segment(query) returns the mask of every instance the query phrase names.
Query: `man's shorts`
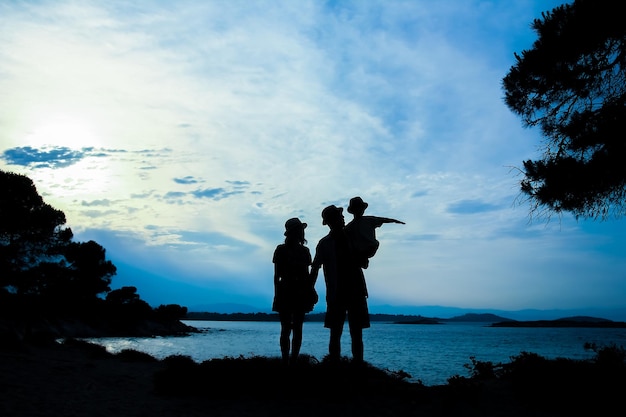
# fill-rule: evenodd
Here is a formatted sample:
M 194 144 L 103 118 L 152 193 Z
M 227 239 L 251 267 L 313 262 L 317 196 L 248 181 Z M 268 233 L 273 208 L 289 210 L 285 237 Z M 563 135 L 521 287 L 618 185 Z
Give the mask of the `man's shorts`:
M 361 329 L 370 327 L 370 321 L 367 300 L 364 296 L 351 300 L 347 302 L 335 302 L 327 303 L 327 309 L 325 317 L 324 327 L 329 328 L 333 328 L 342 327 L 347 317 L 350 328 L 359 328 Z

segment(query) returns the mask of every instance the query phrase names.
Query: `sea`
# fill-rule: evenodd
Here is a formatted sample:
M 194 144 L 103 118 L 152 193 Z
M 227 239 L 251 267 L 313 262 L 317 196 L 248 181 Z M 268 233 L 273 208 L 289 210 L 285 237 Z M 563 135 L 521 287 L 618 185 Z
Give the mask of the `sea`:
M 453 376 L 470 376 L 469 364 L 474 360 L 496 364 L 510 362 L 512 358 L 524 352 L 534 353 L 546 358 L 591 359 L 596 353 L 585 348 L 585 344 L 592 343 L 599 347 L 613 345 L 626 347 L 626 329 L 596 328 L 520 328 L 492 327 L 484 323 L 404 324 L 386 322 L 372 322 L 372 327 L 363 331 L 365 351 L 364 356 L 366 362 L 381 369 L 408 374 L 407 381 L 423 383 L 428 386 L 443 385 Z M 114 353 L 129 349 L 145 352 L 159 359 L 176 355 L 188 356 L 197 362 L 213 359 L 264 356 L 280 357 L 279 340 L 280 324 L 276 322 L 218 321 L 195 321 L 183 321 L 201 331 L 187 336 L 139 338 L 95 338 L 86 340 L 105 346 L 108 351 Z M 305 322 L 301 352 L 321 361 L 328 351 L 329 332 L 321 322 Z M 346 324 L 342 340 L 342 356 L 351 357 L 349 332 Z

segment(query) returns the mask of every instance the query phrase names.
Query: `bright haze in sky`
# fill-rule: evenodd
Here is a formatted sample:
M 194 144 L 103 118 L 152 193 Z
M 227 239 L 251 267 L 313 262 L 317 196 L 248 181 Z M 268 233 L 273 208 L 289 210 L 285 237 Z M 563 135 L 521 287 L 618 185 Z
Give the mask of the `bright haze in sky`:
M 522 128 L 521 120 L 504 105 L 501 81 L 514 63 L 514 53 L 530 48 L 537 35 L 529 28 L 532 20 L 564 2 L 535 0 L 451 1 L 117 1 L 56 1 L 1 2 L 0 8 L 0 169 L 30 176 L 45 201 L 65 213 L 77 241 L 96 240 L 119 269 L 111 288 L 133 285 L 149 304 L 180 304 L 192 308 L 221 303 L 240 303 L 268 311 L 273 297 L 273 250 L 283 241 L 284 221 L 295 216 L 308 223 L 306 235 L 311 253 L 328 230 L 321 222 L 320 211 L 330 203 L 346 208 L 350 198 L 359 195 L 370 205 L 366 213 L 403 220 L 407 225 L 385 224 L 377 232 L 382 246 L 366 271 L 372 313 L 386 306 L 452 306 L 470 309 L 619 309 L 626 313 L 626 220 L 577 221 L 571 216 L 533 219 L 519 191 L 521 162 L 541 155 L 539 131 Z M 322 278 L 317 287 L 323 300 L 324 287 Z M 314 311 L 324 311 L 324 301 Z

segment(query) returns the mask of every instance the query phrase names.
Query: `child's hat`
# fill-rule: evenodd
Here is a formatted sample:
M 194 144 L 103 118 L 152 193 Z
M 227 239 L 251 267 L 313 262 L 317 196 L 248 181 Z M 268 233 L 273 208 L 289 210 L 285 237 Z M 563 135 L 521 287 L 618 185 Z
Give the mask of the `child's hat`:
M 347 210 L 349 213 L 353 213 L 355 209 L 356 210 L 364 210 L 368 207 L 368 203 L 364 202 L 361 197 L 358 196 L 351 199 L 350 200 Z

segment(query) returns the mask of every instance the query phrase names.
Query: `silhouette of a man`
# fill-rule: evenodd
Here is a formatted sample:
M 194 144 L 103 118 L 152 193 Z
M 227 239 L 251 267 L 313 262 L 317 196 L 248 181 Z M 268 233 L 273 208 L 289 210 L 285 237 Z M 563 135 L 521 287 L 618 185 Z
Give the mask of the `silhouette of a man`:
M 328 235 L 322 238 L 317 245 L 311 271 L 313 282 L 317 279 L 319 269 L 323 267 L 326 286 L 326 296 L 327 308 L 324 326 L 330 329 L 329 356 L 330 360 L 338 360 L 341 355 L 341 348 L 340 341 L 347 315 L 351 339 L 353 360 L 357 362 L 363 361 L 363 346 L 362 329 L 370 327 L 369 313 L 367 303 L 367 290 L 363 272 L 353 251 L 344 229 L 345 221 L 342 208 L 332 205 L 325 208 L 322 212 L 323 224 L 330 228 Z

